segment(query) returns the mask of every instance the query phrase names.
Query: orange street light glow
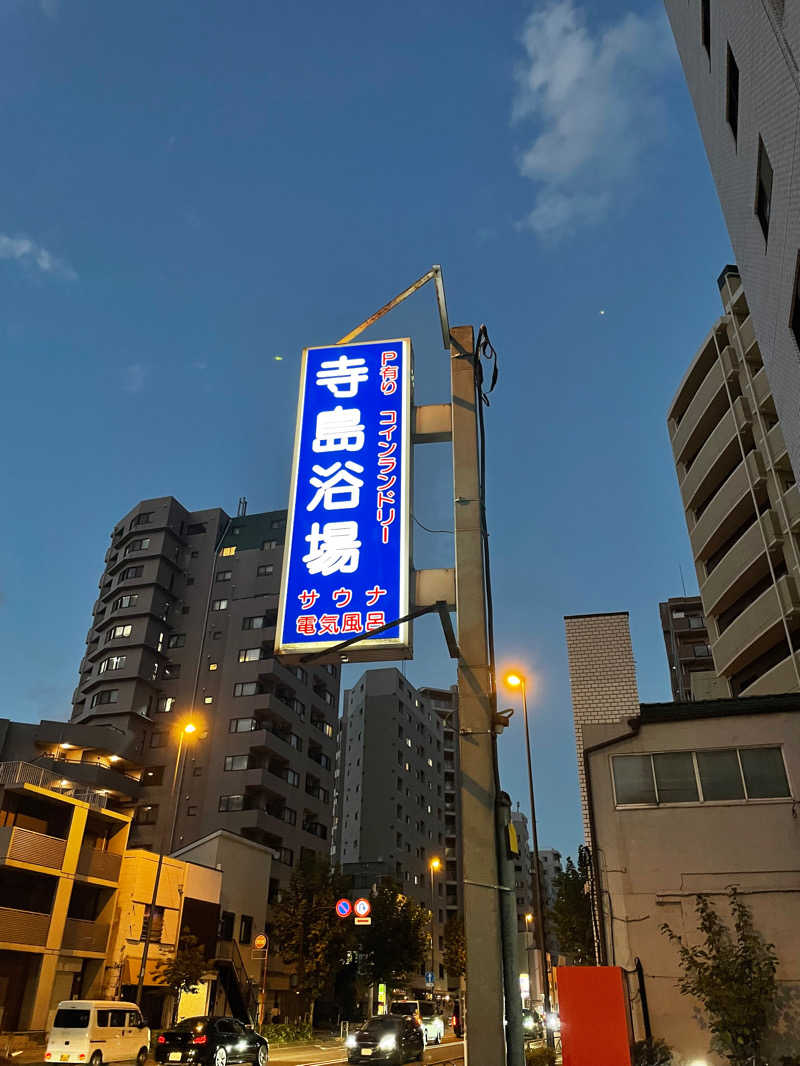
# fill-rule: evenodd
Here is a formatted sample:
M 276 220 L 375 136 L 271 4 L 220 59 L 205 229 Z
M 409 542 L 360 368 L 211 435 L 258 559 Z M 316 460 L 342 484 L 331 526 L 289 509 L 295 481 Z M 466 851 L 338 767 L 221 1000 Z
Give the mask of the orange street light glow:
M 431 859 L 430 866 L 431 870 L 438 871 L 441 867 L 441 860 L 436 857 Z
M 192 734 L 196 732 L 197 728 L 191 721 L 184 726 L 183 732 L 187 734 Z
M 507 685 L 511 687 L 519 687 L 523 685 L 524 681 L 523 677 L 518 674 L 512 672 L 512 673 L 507 674 L 505 680 Z

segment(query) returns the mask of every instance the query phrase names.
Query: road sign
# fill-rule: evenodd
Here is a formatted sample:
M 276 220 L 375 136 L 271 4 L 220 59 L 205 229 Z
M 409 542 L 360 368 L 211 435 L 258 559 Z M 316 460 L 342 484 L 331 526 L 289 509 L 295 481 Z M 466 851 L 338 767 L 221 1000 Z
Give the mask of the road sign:
M 360 898 L 354 902 L 353 908 L 357 917 L 366 917 L 370 915 L 371 911 L 371 905 L 368 899 Z
M 341 918 L 348 918 L 352 912 L 352 906 L 349 900 L 345 898 L 341 898 L 336 903 L 335 907 L 337 915 Z
M 432 987 L 435 981 L 434 974 L 431 970 L 425 973 L 425 982 L 426 986 Z
M 407 621 L 371 637 L 371 632 L 408 614 L 410 608 L 411 434 L 412 349 L 409 338 L 304 349 L 303 355 L 275 652 L 290 661 L 308 653 L 320 653 L 363 633 L 365 638 L 346 649 L 350 662 L 410 658 L 411 628 Z
M 268 947 L 269 942 L 268 938 L 265 934 L 261 933 L 256 936 L 253 942 L 253 947 L 257 950 L 263 950 Z
M 371 917 L 368 916 L 364 917 L 360 916 L 356 916 L 354 920 L 354 924 L 359 925 L 371 925 Z

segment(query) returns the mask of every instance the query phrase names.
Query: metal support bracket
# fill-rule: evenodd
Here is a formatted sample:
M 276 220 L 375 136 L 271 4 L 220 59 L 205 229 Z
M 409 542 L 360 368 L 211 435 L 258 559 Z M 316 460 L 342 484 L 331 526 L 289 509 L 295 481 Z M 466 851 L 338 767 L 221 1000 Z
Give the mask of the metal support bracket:
M 337 343 L 341 345 L 349 343 L 386 314 L 425 285 L 428 281 L 434 280 L 444 349 L 449 350 L 451 341 L 441 266 L 435 264 L 431 269 L 343 337 Z
M 459 651 L 456 641 L 447 603 L 442 600 L 434 604 L 417 608 L 405 616 L 386 623 L 382 626 L 359 634 L 324 651 L 313 653 L 303 656 L 299 659 L 299 663 L 311 663 L 320 659 L 328 659 L 333 655 L 338 655 L 343 652 L 349 647 L 371 636 L 379 634 L 392 628 L 397 625 L 427 614 L 436 613 L 440 616 L 446 642 L 451 655 L 455 659 L 459 659 Z M 342 661 L 347 661 L 347 655 L 341 655 Z

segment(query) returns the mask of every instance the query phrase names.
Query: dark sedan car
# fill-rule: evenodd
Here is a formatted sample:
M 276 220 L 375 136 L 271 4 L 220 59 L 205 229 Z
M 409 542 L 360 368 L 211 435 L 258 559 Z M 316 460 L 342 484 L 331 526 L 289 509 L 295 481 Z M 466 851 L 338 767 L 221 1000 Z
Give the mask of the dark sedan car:
M 368 1058 L 389 1062 L 396 1066 L 408 1061 L 422 1058 L 424 1047 L 424 1036 L 420 1025 L 411 1018 L 391 1015 L 384 1015 L 371 1018 L 359 1029 L 347 1037 L 346 1045 L 349 1064 L 359 1063 Z
M 256 1066 L 266 1066 L 269 1056 L 268 1042 L 252 1030 L 233 1018 L 201 1016 L 184 1019 L 172 1028 L 163 1032 L 157 1039 L 155 1051 L 156 1063 L 190 1063 L 202 1066 L 224 1066 L 228 1063 L 248 1062 Z

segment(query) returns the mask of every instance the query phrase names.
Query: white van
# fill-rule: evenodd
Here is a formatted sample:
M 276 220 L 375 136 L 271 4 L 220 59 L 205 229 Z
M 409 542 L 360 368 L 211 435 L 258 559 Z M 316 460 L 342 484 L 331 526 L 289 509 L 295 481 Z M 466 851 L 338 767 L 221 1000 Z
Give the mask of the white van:
M 59 1002 L 47 1043 L 45 1061 L 52 1063 L 76 1063 L 85 1066 L 100 1066 L 104 1063 L 136 1061 L 137 1066 L 144 1066 L 149 1051 L 150 1031 L 143 1019 L 139 1008 L 134 1002 L 71 1000 Z

